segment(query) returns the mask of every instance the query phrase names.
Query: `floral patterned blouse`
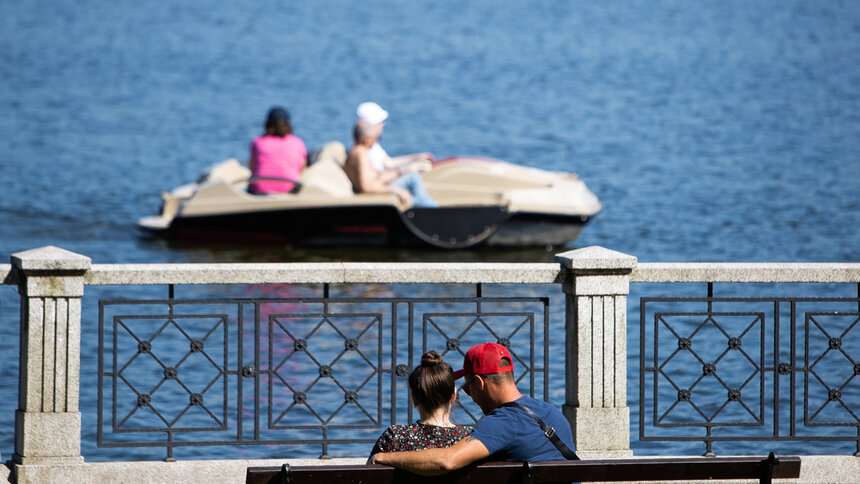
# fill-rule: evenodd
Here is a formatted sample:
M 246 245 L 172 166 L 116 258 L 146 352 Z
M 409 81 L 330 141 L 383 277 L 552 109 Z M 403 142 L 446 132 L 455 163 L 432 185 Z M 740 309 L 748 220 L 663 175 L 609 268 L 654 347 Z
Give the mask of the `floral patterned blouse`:
M 407 425 L 391 425 L 381 435 L 371 451 L 371 455 L 381 452 L 391 452 L 420 450 L 428 448 L 438 448 L 451 446 L 469 434 L 472 427 L 465 426 L 443 427 L 423 424 L 419 422 Z

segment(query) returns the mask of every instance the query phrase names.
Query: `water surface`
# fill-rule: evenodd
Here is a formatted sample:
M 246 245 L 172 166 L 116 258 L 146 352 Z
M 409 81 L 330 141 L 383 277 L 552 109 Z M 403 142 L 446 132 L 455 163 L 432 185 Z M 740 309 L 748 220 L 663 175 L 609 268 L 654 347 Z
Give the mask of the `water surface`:
M 0 214 L 0 255 L 52 244 L 89 256 L 96 262 L 395 261 L 551 261 L 553 253 L 541 250 L 440 252 L 389 250 L 323 250 L 277 247 L 177 245 L 139 237 L 134 222 L 157 211 L 159 192 L 190 181 L 207 165 L 231 157 L 243 159 L 271 104 L 285 105 L 292 113 L 297 134 L 313 147 L 334 138 L 348 144 L 355 105 L 373 99 L 391 112 L 383 143 L 392 154 L 415 151 L 495 157 L 544 169 L 577 171 L 606 207 L 572 246 L 600 245 L 637 256 L 640 261 L 860 261 L 860 99 L 860 3 L 849 1 L 684 2 L 480 1 L 423 0 L 407 2 L 325 0 L 312 2 L 195 2 L 62 0 L 0 3 Z M 16 397 L 18 311 L 14 287 L 0 290 L 0 347 L 2 380 L 0 425 L 11 430 Z M 12 433 L 0 435 L 0 454 L 12 454 Z

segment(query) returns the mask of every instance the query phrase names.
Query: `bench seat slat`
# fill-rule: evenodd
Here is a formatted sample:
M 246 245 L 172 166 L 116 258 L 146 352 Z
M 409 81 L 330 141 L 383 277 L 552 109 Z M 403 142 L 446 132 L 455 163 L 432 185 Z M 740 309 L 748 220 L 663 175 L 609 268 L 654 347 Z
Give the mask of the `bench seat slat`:
M 592 461 L 566 461 L 538 463 L 533 464 L 533 483 L 556 482 L 567 479 L 585 482 L 602 481 L 690 480 L 719 479 L 759 479 L 766 470 L 767 460 L 759 458 L 729 457 L 675 459 L 667 458 L 645 459 L 627 459 Z M 780 457 L 780 463 L 773 468 L 773 478 L 786 478 L 799 477 L 800 467 L 800 458 L 795 456 Z
M 589 482 L 600 481 L 608 482 L 621 481 L 676 480 L 680 481 L 718 479 L 759 479 L 764 476 L 767 466 L 767 458 L 753 457 L 693 457 L 689 458 L 656 458 L 536 462 L 531 465 L 532 482 L 536 484 L 571 481 Z M 423 478 L 402 470 L 380 465 L 301 466 L 291 468 L 290 484 L 311 484 L 325 482 L 344 484 L 446 483 L 470 484 L 503 483 L 519 484 L 523 482 L 523 464 L 518 462 L 489 462 L 472 466 L 435 478 Z M 247 470 L 247 484 L 279 484 L 284 482 L 280 467 L 252 467 Z M 800 474 L 801 457 L 793 456 L 779 457 L 779 462 L 773 469 L 773 478 L 797 478 Z

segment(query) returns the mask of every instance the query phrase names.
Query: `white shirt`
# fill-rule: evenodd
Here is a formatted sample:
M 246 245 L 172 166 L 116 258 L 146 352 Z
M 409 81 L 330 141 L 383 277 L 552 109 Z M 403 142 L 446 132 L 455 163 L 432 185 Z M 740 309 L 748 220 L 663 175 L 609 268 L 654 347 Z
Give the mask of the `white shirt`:
M 379 143 L 375 143 L 368 151 L 368 156 L 372 165 L 376 170 L 380 172 L 384 171 L 388 169 L 387 162 L 390 158 L 386 151 L 383 149 Z

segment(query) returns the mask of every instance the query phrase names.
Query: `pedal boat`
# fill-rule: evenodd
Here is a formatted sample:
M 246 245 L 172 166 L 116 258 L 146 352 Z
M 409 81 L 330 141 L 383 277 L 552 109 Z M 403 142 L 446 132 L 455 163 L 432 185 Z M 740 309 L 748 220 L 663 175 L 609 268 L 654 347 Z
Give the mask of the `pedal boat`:
M 469 157 L 457 157 L 440 160 L 422 175 L 428 191 L 439 203 L 439 208 L 420 208 L 403 205 L 394 194 L 355 194 L 342 166 L 343 154 L 319 159 L 303 171 L 297 193 L 258 196 L 247 193 L 250 170 L 234 159 L 213 165 L 194 183 L 180 186 L 162 195 L 163 201 L 159 215 L 141 218 L 138 223 L 145 232 L 183 241 L 270 243 L 294 246 L 426 246 L 444 249 L 462 249 L 480 246 L 521 247 L 563 246 L 575 240 L 582 229 L 602 208 L 598 199 L 575 174 L 546 171 L 492 159 Z

